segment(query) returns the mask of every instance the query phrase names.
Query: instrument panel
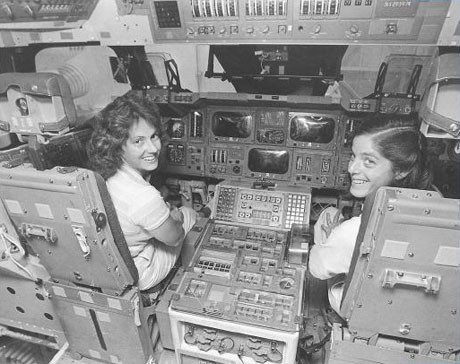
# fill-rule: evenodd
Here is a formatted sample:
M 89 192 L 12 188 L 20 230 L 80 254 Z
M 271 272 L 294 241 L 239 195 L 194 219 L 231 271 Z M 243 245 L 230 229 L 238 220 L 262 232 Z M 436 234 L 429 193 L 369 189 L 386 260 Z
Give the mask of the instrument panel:
M 233 105 L 223 105 L 210 100 L 181 117 L 165 118 L 163 122 L 165 126 L 167 137 L 164 143 L 163 164 L 162 168 L 169 173 L 222 179 L 261 180 L 270 180 L 310 187 L 347 188 L 346 181 L 337 181 L 336 174 L 339 162 L 339 156 L 350 149 L 344 138 L 350 138 L 352 124 L 344 122 L 344 115 L 339 106 L 330 102 L 325 98 L 320 98 L 323 105 L 318 105 L 279 103 L 279 106 L 259 104 L 252 106 L 245 102 L 237 102 Z
M 32 1 L 10 0 L 7 1 L 3 0 L 0 3 L 0 29 L 36 29 L 77 28 L 81 26 L 83 22 L 89 19 L 99 0 L 79 0 L 75 1 L 63 0 L 38 0 Z
M 295 215 L 300 223 L 308 223 L 311 195 L 290 189 L 277 188 L 270 190 L 259 190 L 234 181 L 224 181 L 217 186 L 212 216 L 205 228 L 194 255 L 183 275 L 169 307 L 169 316 L 173 341 L 178 362 L 183 362 L 185 356 L 198 360 L 204 356 L 214 362 L 234 362 L 238 358 L 242 361 L 246 357 L 258 362 L 271 361 L 282 364 L 294 364 L 296 348 L 299 336 L 299 318 L 303 308 L 304 281 L 306 264 L 299 264 L 287 258 L 290 247 L 290 229 L 294 222 L 291 218 Z M 304 211 L 294 211 L 303 204 Z M 284 204 L 287 214 L 280 210 Z M 272 336 L 276 329 L 276 339 Z
M 395 43 L 406 41 L 419 44 L 432 44 L 436 43 L 451 2 L 431 2 L 384 0 L 201 0 L 182 1 L 172 0 L 152 1 L 151 10 L 154 23 L 154 36 L 157 41 L 224 42 L 230 41 L 251 43 L 261 39 L 276 42 L 295 42 L 326 43 L 331 41 L 372 43 L 376 42 Z
M 236 222 L 248 226 L 255 225 L 281 229 L 290 229 L 293 224 L 309 224 L 309 214 L 311 202 L 311 193 L 303 187 L 297 188 L 293 187 L 285 188 L 278 186 L 275 190 L 271 189 L 266 189 L 243 187 L 241 183 L 229 182 L 225 181 L 218 184 L 216 192 L 215 212 L 212 216 L 220 221 L 231 222 Z

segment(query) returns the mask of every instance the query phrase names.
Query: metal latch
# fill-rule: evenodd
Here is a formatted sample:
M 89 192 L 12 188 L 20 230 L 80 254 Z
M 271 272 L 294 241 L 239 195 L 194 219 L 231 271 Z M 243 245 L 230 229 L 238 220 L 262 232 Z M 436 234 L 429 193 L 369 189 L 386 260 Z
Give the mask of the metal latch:
M 56 243 L 58 238 L 53 228 L 52 228 L 46 226 L 38 225 L 27 223 L 22 223 L 21 228 L 22 234 L 26 236 L 27 237 L 35 236 L 36 237 L 42 238 L 48 242 L 49 243 Z
M 82 227 L 72 226 L 73 231 L 76 238 L 79 244 L 85 258 L 89 256 L 91 252 L 90 247 L 87 241 L 86 235 Z
M 441 276 L 430 275 L 422 273 L 418 273 L 410 272 L 400 271 L 389 269 L 385 269 L 382 285 L 383 288 L 393 288 L 397 285 L 402 285 L 421 288 L 424 288 L 426 293 L 435 294 L 439 292 L 441 280 Z

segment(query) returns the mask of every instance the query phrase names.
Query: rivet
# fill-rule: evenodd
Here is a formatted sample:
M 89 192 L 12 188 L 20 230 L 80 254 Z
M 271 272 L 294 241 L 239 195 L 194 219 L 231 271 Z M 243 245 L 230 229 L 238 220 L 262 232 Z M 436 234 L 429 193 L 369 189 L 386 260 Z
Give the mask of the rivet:
M 453 123 L 449 126 L 449 130 L 452 132 L 457 132 L 459 130 L 459 126 L 457 124 Z

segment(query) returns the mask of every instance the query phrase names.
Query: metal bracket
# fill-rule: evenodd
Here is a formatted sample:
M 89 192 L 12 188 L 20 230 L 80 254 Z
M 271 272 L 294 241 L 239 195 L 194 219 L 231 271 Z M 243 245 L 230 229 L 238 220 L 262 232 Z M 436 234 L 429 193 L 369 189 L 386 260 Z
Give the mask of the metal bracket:
M 441 278 L 440 276 L 430 275 L 422 273 L 407 272 L 403 271 L 398 271 L 390 269 L 385 269 L 382 285 L 383 288 L 393 288 L 397 285 L 409 286 L 413 287 L 424 288 L 426 293 L 433 294 L 437 294 L 440 288 Z
M 21 230 L 23 234 L 27 237 L 36 236 L 34 237 L 42 238 L 48 242 L 49 243 L 56 243 L 58 239 L 56 234 L 53 228 L 47 227 L 45 226 L 26 223 L 21 224 Z

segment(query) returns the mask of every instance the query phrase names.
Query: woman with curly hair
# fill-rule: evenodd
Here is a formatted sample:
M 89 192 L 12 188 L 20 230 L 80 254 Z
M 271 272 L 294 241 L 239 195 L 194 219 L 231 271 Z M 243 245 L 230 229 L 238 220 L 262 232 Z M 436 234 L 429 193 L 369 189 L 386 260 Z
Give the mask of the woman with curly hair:
M 88 154 L 91 168 L 100 174 L 105 180 L 116 210 L 119 221 L 130 251 L 139 273 L 139 289 L 146 290 L 160 283 L 169 273 L 179 256 L 184 238 L 196 221 L 196 214 L 192 209 L 171 207 L 163 199 L 159 191 L 148 182 L 152 172 L 158 168 L 161 145 L 161 129 L 160 116 L 156 105 L 134 91 L 130 91 L 124 95 L 117 98 L 103 109 L 95 119 L 94 130 L 88 145 Z

